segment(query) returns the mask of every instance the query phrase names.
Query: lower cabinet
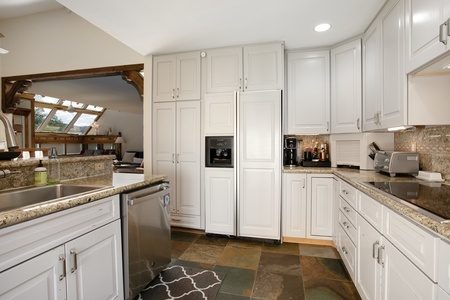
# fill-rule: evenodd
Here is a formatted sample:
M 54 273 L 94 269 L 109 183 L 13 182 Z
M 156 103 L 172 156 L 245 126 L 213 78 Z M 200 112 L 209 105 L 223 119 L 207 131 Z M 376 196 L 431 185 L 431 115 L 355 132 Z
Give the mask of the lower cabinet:
M 334 180 L 332 174 L 305 174 L 283 173 L 283 237 L 294 238 L 331 239 L 332 236 L 333 218 Z
M 356 286 L 362 299 L 424 299 L 436 299 L 437 286 L 395 247 L 362 217 L 358 215 L 358 257 Z
M 123 280 L 121 234 L 121 224 L 117 214 L 119 209 L 118 197 L 113 197 L 102 204 L 93 203 L 84 205 L 91 209 L 83 209 L 75 208 L 76 212 L 71 214 L 71 209 L 43 217 L 44 221 L 37 219 L 33 220 L 31 226 L 24 223 L 12 226 L 0 232 L 0 240 L 16 238 L 9 243 L 1 243 L 8 248 L 3 248 L 4 257 L 13 256 L 21 257 L 28 245 L 18 246 L 33 239 L 30 235 L 38 235 L 37 240 L 31 243 L 32 248 L 45 250 L 0 272 L 0 299 L 123 299 Z M 97 214 L 98 208 L 106 213 L 108 206 L 114 201 L 111 218 L 116 218 L 111 222 L 101 226 L 102 220 L 97 222 L 98 226 L 93 222 L 95 217 L 102 218 Z M 40 231 L 40 225 L 48 226 L 48 231 Z M 72 233 L 62 235 L 66 231 Z M 55 245 L 54 241 L 60 244 Z
M 234 168 L 205 168 L 205 208 L 206 212 L 205 233 L 211 233 L 229 235 L 236 235 L 236 216 L 235 218 L 236 207 L 234 181 Z

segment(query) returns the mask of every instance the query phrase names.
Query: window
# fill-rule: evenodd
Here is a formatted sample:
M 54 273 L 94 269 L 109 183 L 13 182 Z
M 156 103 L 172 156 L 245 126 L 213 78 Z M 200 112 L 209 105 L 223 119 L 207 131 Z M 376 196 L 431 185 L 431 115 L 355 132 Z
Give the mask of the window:
M 64 133 L 80 135 L 85 135 L 91 128 L 93 123 L 102 115 L 106 108 L 67 100 L 63 100 L 47 96 L 39 95 L 35 95 L 35 132 L 58 133 Z

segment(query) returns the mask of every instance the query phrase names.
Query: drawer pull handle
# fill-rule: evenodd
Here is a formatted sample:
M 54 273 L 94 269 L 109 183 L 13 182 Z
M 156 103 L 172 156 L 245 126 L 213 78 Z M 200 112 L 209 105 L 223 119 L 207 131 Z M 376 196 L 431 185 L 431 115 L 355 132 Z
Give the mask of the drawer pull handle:
M 385 247 L 386 246 L 382 245 L 378 248 L 378 257 L 377 261 L 384 269 L 385 263 L 384 265 L 383 254 Z
M 71 273 L 74 273 L 77 269 L 77 254 L 75 250 L 76 249 L 71 249 L 70 252 L 70 254 L 72 254 L 74 258 L 74 266 L 75 267 L 71 268 Z
M 348 213 L 350 212 L 350 208 L 349 210 L 348 207 L 343 207 L 344 211 Z
M 342 193 L 346 195 L 348 195 L 348 191 L 344 190 L 342 190 Z
M 347 222 L 343 222 L 343 224 L 344 228 L 349 229 L 347 228 L 351 228 L 350 227 Z
M 377 242 L 373 243 L 373 258 L 378 260 L 378 255 L 379 241 L 375 241 Z
M 62 281 L 66 276 L 66 259 L 64 254 L 60 254 L 59 256 L 59 260 L 62 261 L 63 265 L 63 275 L 62 273 L 59 277 L 59 280 Z
M 177 219 L 173 218 L 170 220 L 174 221 L 178 221 L 177 222 L 181 221 L 181 219 Z
M 348 252 L 345 247 L 341 247 L 341 249 L 344 254 L 348 254 Z

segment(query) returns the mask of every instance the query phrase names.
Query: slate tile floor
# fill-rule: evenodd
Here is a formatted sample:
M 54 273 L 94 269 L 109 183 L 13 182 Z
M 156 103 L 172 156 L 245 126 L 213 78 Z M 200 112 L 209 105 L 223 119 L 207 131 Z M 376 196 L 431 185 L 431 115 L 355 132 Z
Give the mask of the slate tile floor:
M 361 299 L 358 294 L 337 252 L 333 247 L 301 244 L 284 243 L 280 246 L 269 242 L 250 240 L 232 239 L 224 237 L 208 236 L 200 232 L 194 232 L 172 229 L 172 264 L 184 265 L 226 273 L 225 279 L 215 300 L 274 299 L 301 299 L 310 300 Z

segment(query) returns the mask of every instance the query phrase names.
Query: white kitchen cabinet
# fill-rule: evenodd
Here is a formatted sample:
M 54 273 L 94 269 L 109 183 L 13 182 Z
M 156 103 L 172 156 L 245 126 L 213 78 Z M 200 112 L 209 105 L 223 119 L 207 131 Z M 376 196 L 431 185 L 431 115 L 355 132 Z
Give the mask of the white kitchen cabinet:
M 6 267 L 0 274 L 0 299 L 123 299 L 123 283 L 121 233 L 121 227 L 119 217 L 119 196 L 114 196 L 36 219 L 5 228 L 0 231 L 2 267 Z
M 307 188 L 306 184 L 307 178 L 306 174 L 301 174 L 283 173 L 283 206 L 282 211 L 283 233 L 283 237 L 300 238 L 306 238 L 307 203 Z
M 406 48 L 406 73 L 411 73 L 439 56 L 450 50 L 448 31 L 449 26 L 448 21 L 450 17 L 450 2 L 446 0 L 405 0 Z
M 287 128 L 285 134 L 330 134 L 330 51 L 301 52 L 289 52 L 287 55 L 287 106 L 286 110 L 287 118 Z
M 153 174 L 164 174 L 168 175 L 172 189 L 171 214 L 171 219 L 172 225 L 196 228 L 200 228 L 201 224 L 200 219 L 200 119 L 201 112 L 200 107 L 200 101 L 184 101 L 180 102 L 154 103 L 153 108 Z
M 260 91 L 240 93 L 238 100 L 239 131 L 238 136 L 238 150 L 239 154 L 238 171 L 238 235 L 242 236 L 280 240 L 281 236 L 281 163 L 282 159 L 281 112 L 281 91 Z
M 331 49 L 331 133 L 354 133 L 361 132 L 361 117 L 362 95 L 362 63 L 361 40 L 357 39 L 335 48 Z
M 235 214 L 236 210 L 236 205 L 234 168 L 205 168 L 205 215 L 206 219 L 205 226 L 205 233 L 211 233 L 229 235 L 236 235 L 236 218 Z
M 243 47 L 235 47 L 214 49 L 206 51 L 207 75 L 207 83 L 206 92 L 211 93 L 241 91 L 270 90 L 284 89 L 284 45 L 281 43 L 269 43 L 267 44 L 247 45 Z
M 390 0 L 383 9 L 374 22 L 366 32 L 363 42 L 363 131 L 367 131 L 379 129 L 385 129 L 407 124 L 407 110 L 406 75 L 404 69 L 404 5 L 402 0 Z
M 362 217 L 358 215 L 358 245 L 357 280 L 355 284 L 362 299 L 368 299 L 372 300 L 379 299 L 436 299 L 437 291 L 437 286 L 395 247 Z
M 217 93 L 205 94 L 204 98 L 204 118 L 205 122 L 204 129 L 205 136 L 230 136 L 234 135 L 235 125 L 235 98 L 234 93 L 230 92 L 228 93 Z
M 64 258 L 64 246 L 60 246 L 26 261 L 19 265 L 0 273 L 0 280 L 2 284 L 0 286 L 0 299 L 13 299 L 17 300 L 24 299 L 47 299 L 51 300 L 58 299 L 65 299 L 66 295 L 66 284 L 64 276 L 65 261 Z
M 308 209 L 307 236 L 309 238 L 331 239 L 333 222 L 333 213 L 334 185 L 332 175 L 322 175 L 316 174 L 314 175 L 308 175 L 308 184 L 307 195 L 308 203 L 307 205 Z
M 200 100 L 200 55 L 198 51 L 178 54 L 155 56 L 153 59 L 153 102 L 175 101 L 182 100 Z

